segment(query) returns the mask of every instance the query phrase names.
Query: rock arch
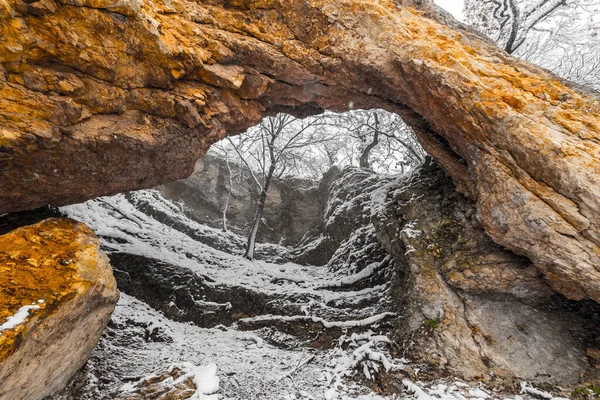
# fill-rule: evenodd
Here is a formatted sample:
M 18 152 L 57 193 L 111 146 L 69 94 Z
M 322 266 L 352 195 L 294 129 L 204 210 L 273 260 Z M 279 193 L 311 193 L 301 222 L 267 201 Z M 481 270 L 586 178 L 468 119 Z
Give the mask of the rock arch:
M 513 58 L 458 25 L 426 1 L 358 0 L 325 1 L 321 0 L 154 0 L 0 0 L 0 213 L 32 208 L 46 204 L 62 205 L 116 192 L 148 187 L 189 175 L 195 162 L 213 141 L 256 124 L 263 116 L 283 110 L 305 115 L 327 109 L 342 111 L 352 108 L 380 107 L 399 113 L 413 126 L 422 143 L 454 179 L 459 189 L 477 201 L 479 215 L 489 235 L 498 243 L 531 259 L 546 276 L 553 288 L 571 299 L 600 298 L 600 105 L 597 95 L 563 82 L 541 69 Z

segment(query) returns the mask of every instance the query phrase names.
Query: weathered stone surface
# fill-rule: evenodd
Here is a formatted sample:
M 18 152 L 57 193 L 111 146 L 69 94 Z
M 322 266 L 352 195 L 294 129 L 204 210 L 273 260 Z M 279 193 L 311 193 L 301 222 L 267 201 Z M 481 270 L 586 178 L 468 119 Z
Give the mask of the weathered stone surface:
M 19 0 L 2 0 L 0 8 L 0 182 L 0 213 L 48 204 L 66 204 L 104 194 L 150 186 L 190 174 L 194 163 L 212 141 L 257 123 L 265 115 L 285 110 L 301 116 L 324 109 L 345 110 L 354 107 L 380 107 L 400 113 L 418 132 L 428 150 L 438 157 L 466 193 L 475 199 L 484 228 L 496 242 L 531 259 L 553 287 L 571 299 L 600 299 L 600 105 L 597 95 L 573 88 L 537 67 L 518 61 L 460 27 L 444 14 L 431 11 L 431 1 L 349 0 L 335 2 L 318 0 L 223 1 L 193 2 L 185 0 L 122 2 L 112 0 L 30 3 Z M 436 133 L 450 143 L 422 139 Z
M 297 255 L 295 261 L 315 265 L 327 264 L 329 270 L 337 270 L 351 266 L 353 271 L 357 272 L 373 262 L 380 262 L 388 256 L 386 252 L 382 251 L 375 234 L 370 220 L 371 192 L 388 181 L 371 171 L 355 168 L 345 168 L 340 171 L 336 166 L 324 174 L 319 192 L 326 196 L 324 209 L 321 213 L 322 222 L 292 253 Z
M 216 286 L 210 284 L 210 279 L 199 275 L 186 268 L 149 258 L 123 253 L 113 253 L 110 257 L 115 269 L 115 275 L 120 290 L 141 300 L 162 313 L 169 318 L 176 321 L 190 322 L 203 327 L 213 327 L 220 324 L 228 325 L 240 318 L 275 312 L 275 296 L 271 296 L 236 285 L 226 286 Z
M 0 237 L 0 286 L 3 290 L 0 298 L 0 358 L 0 400 L 25 399 L 38 399 L 51 394 L 65 385 L 70 378 L 84 363 L 97 342 L 114 308 L 119 296 L 107 257 L 99 252 L 98 241 L 92 231 L 84 225 L 71 220 L 50 219 L 35 225 L 21 228 Z M 25 317 L 22 322 L 13 326 L 6 325 L 8 318 L 20 313 Z M 31 306 L 29 310 L 22 307 Z
M 430 165 L 408 179 L 391 184 L 377 195 L 381 205 L 373 219 L 377 233 L 384 247 L 394 258 L 398 267 L 395 297 L 404 316 L 399 325 L 397 341 L 406 345 L 412 357 L 468 379 L 488 380 L 513 378 L 561 384 L 576 384 L 589 366 L 585 356 L 585 342 L 594 343 L 598 326 L 596 322 L 562 307 L 555 307 L 552 298 L 553 293 L 541 277 L 539 270 L 527 260 L 504 250 L 490 240 L 477 221 L 474 204 L 455 191 L 454 186 L 436 166 Z

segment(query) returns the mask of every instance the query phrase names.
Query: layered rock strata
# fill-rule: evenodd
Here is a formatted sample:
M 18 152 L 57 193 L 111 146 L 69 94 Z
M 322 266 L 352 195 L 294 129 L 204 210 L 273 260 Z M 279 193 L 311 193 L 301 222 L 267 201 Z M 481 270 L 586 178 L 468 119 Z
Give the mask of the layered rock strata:
M 545 282 L 538 269 L 526 259 L 512 254 L 491 241 L 477 220 L 474 204 L 456 191 L 451 181 L 435 165 L 429 165 L 409 178 L 392 182 L 374 195 L 378 205 L 372 219 L 383 247 L 394 257 L 397 267 L 394 295 L 398 309 L 402 311 L 395 340 L 401 344 L 413 360 L 422 361 L 455 375 L 486 381 L 512 379 L 572 385 L 578 383 L 583 374 L 594 370 L 591 360 L 586 358 L 586 347 L 595 345 L 600 321 L 569 309 Z

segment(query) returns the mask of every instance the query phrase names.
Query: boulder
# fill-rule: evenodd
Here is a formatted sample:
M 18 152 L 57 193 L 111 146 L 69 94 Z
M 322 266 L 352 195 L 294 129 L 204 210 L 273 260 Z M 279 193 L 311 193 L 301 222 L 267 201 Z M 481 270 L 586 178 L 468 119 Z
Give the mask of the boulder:
M 217 368 L 215 364 L 211 364 L 204 366 L 196 366 L 188 362 L 170 365 L 160 372 L 141 379 L 137 382 L 124 385 L 116 396 L 117 400 L 143 400 L 147 399 L 160 400 L 179 400 L 188 399 L 211 400 L 216 400 L 220 397 L 215 394 L 219 389 L 219 378 L 216 374 Z
M 37 224 L 20 228 L 0 237 L 0 285 L 3 289 L 0 298 L 0 400 L 39 399 L 51 394 L 62 388 L 76 371 L 83 366 L 107 323 L 119 296 L 108 258 L 99 251 L 98 240 L 91 230 L 84 225 L 68 219 L 49 219 Z

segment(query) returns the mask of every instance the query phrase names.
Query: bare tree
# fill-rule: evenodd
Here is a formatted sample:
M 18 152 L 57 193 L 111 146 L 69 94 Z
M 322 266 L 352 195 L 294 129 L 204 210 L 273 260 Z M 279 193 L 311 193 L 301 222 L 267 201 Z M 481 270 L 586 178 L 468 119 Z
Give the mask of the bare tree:
M 503 45 L 504 49 L 509 53 L 514 53 L 518 48 L 522 46 L 531 30 L 562 7 L 567 6 L 569 0 L 541 0 L 529 1 L 507 0 L 468 0 L 465 4 L 465 11 L 468 18 L 472 19 L 474 14 L 481 18 L 481 22 L 477 25 L 486 33 L 495 33 L 496 37 L 491 37 Z
M 228 232 L 227 221 L 227 213 L 232 192 L 233 184 L 233 173 L 230 164 L 229 156 L 226 156 L 226 163 L 228 174 L 228 179 L 229 183 L 228 188 L 226 199 L 224 203 L 222 214 L 222 228 L 223 232 Z
M 600 12 L 600 0 L 466 0 L 464 9 L 466 22 L 472 25 L 495 41 L 509 53 L 540 65 L 564 77 L 600 90 L 600 46 L 599 42 Z
M 231 165 L 232 157 L 229 153 L 227 148 L 223 144 L 223 142 L 219 142 L 214 144 L 211 148 L 211 153 L 213 153 L 219 157 L 225 160 L 225 164 L 227 169 L 227 176 L 228 184 L 226 187 L 227 193 L 225 199 L 223 203 L 222 214 L 222 220 L 221 224 L 223 232 L 228 232 L 228 222 L 227 213 L 229 206 L 232 194 L 233 188 L 233 183 L 235 175 L 236 175 Z M 238 167 L 239 174 L 241 178 L 242 169 Z
M 286 174 L 297 173 L 313 168 L 315 163 L 311 162 L 314 152 L 313 147 L 325 143 L 330 140 L 325 131 L 318 128 L 324 126 L 323 117 L 315 117 L 304 120 L 300 120 L 284 113 L 277 116 L 267 118 L 258 126 L 237 137 L 227 139 L 229 148 L 234 151 L 238 158 L 250 175 L 258 190 L 259 197 L 254 218 L 251 225 L 244 257 L 253 261 L 257 235 L 263 219 L 265 205 L 270 185 L 274 178 L 280 178 Z
M 405 168 L 415 167 L 423 161 L 425 154 L 411 130 L 398 115 L 381 110 L 358 110 L 347 113 L 330 115 L 328 119 L 340 132 L 341 136 L 354 139 L 348 143 L 358 146 L 355 153 L 353 148 L 347 150 L 346 157 L 350 159 L 358 157 L 358 164 L 360 168 L 375 170 L 388 173 L 399 169 L 403 174 Z
M 378 172 L 391 173 L 412 168 L 420 164 L 425 154 L 409 127 L 397 115 L 381 110 L 359 110 L 343 114 L 326 113 L 322 115 L 301 120 L 285 114 L 267 118 L 259 125 L 238 136 L 225 139 L 212 147 L 211 151 L 225 160 L 229 174 L 229 191 L 223 207 L 223 230 L 227 230 L 227 211 L 232 189 L 234 184 L 232 162 L 238 164 L 239 180 L 252 182 L 258 196 L 256 211 L 249 232 L 245 255 L 249 259 L 254 259 L 254 253 L 258 232 L 264 221 L 264 211 L 269 189 L 273 179 L 289 175 L 313 178 L 318 178 L 332 166 L 358 165 L 362 168 L 369 168 Z

